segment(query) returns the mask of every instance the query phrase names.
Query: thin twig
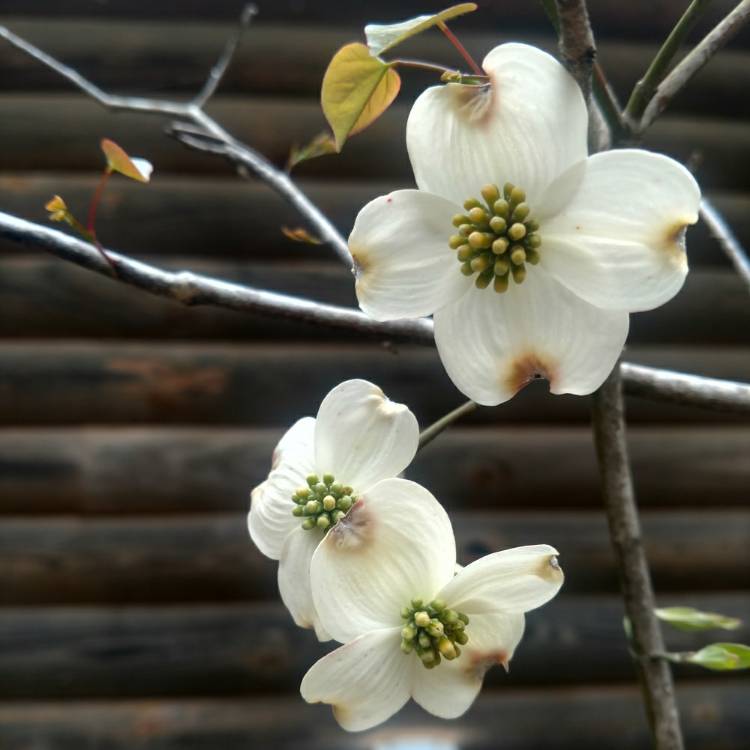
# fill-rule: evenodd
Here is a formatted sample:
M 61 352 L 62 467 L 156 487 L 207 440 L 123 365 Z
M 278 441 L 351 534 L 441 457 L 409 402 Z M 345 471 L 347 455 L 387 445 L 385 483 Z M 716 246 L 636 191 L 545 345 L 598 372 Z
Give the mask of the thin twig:
M 565 64 L 578 83 L 588 104 L 591 94 L 591 80 L 596 51 L 592 29 L 590 24 L 585 0 L 555 0 L 559 25 L 559 46 L 562 59 Z
M 676 24 L 660 48 L 650 64 L 644 75 L 636 84 L 627 103 L 624 114 L 626 122 L 631 126 L 640 120 L 659 83 L 663 80 L 669 67 L 690 30 L 712 0 L 693 0 Z
M 643 133 L 664 110 L 671 101 L 692 78 L 741 28 L 750 18 L 750 0 L 742 0 L 731 13 L 726 16 L 660 83 L 638 123 L 633 126 L 637 134 Z
M 750 288 L 750 259 L 736 236 L 714 205 L 707 199 L 703 197 L 700 208 L 700 216 L 708 227 L 709 231 L 729 258 L 738 273 Z
M 108 94 L 76 71 L 15 34 L 5 27 L 0 25 L 0 36 L 16 47 L 68 80 L 94 100 L 106 107 L 111 109 L 177 117 L 189 117 L 189 104 L 139 97 L 127 97 Z
M 632 364 L 622 363 L 622 374 L 627 394 L 662 401 L 668 401 L 683 405 L 742 414 L 750 414 L 750 385 L 740 382 L 710 378 Z
M 212 153 L 218 153 L 240 164 L 262 179 L 295 207 L 310 224 L 318 237 L 331 246 L 341 261 L 351 268 L 352 260 L 346 240 L 333 225 L 283 170 L 279 169 L 260 153 L 233 138 L 222 126 L 200 107 L 200 98 L 207 91 L 213 93 L 209 82 L 194 101 L 185 103 L 139 97 L 119 96 L 107 93 L 74 70 L 23 39 L 4 27 L 0 25 L 0 37 L 64 77 L 104 107 L 119 111 L 128 111 L 172 117 L 199 127 L 200 133 L 212 136 L 215 142 L 222 142 L 225 146 L 224 150 L 213 149 Z M 183 139 L 186 144 L 194 148 L 200 147 L 197 141 L 189 143 Z M 228 47 L 234 52 L 236 45 Z
M 290 295 L 260 290 L 195 273 L 166 271 L 107 249 L 107 253 L 117 267 L 119 281 L 159 296 L 187 305 L 204 305 L 301 320 L 386 338 L 396 338 L 424 345 L 434 345 L 433 320 L 423 318 L 386 322 L 375 321 L 359 311 L 344 307 L 319 303 Z M 627 392 L 643 397 L 677 402 L 687 405 L 746 413 L 750 411 L 750 385 L 642 366 L 622 363 L 622 375 Z M 39 247 L 64 260 L 111 278 L 107 265 L 93 245 L 55 229 L 0 212 L 0 237 L 31 247 Z
M 258 11 L 256 6 L 248 3 L 242 11 L 236 31 L 227 39 L 224 48 L 219 58 L 211 70 L 202 89 L 192 100 L 192 105 L 202 109 L 216 91 L 235 53 L 244 32 Z
M 624 409 L 620 368 L 616 367 L 593 397 L 593 427 L 602 482 L 603 497 L 612 545 L 615 553 L 626 613 L 632 633 L 632 641 L 649 720 L 656 750 L 680 750 L 684 747 L 670 666 L 665 661 L 649 659 L 647 654 L 665 652 L 665 647 L 659 623 L 654 613 L 655 599 L 647 560 L 643 547 L 640 525 L 630 469 L 626 440 Z
M 426 428 L 420 433 L 418 449 L 422 449 L 439 435 L 443 431 L 454 422 L 463 416 L 472 412 L 477 408 L 478 404 L 470 400 L 466 402 L 434 422 Z
M 334 225 L 293 181 L 287 173 L 278 169 L 267 159 L 258 152 L 234 140 L 228 141 L 212 137 L 207 133 L 195 130 L 175 122 L 169 129 L 170 134 L 182 143 L 190 148 L 222 156 L 235 164 L 245 168 L 270 185 L 296 209 L 302 214 L 315 229 L 318 237 L 331 246 L 342 261 L 351 269 L 352 258 L 346 241 Z

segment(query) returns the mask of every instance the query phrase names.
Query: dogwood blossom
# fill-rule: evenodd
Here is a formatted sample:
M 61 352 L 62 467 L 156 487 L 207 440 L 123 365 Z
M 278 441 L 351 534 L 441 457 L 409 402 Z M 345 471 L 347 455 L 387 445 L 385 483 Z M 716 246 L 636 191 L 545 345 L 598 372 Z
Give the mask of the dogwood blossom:
M 417 450 L 419 434 L 416 418 L 406 406 L 389 401 L 378 387 L 364 380 L 348 380 L 335 387 L 324 399 L 315 418 L 307 417 L 298 420 L 284 435 L 274 451 L 271 471 L 266 480 L 252 490 L 248 526 L 252 540 L 264 555 L 279 560 L 278 583 L 282 599 L 299 627 L 313 627 L 321 641 L 330 638 L 319 622 L 311 596 L 309 567 L 313 553 L 327 532 L 343 520 L 364 492 L 388 509 L 397 496 L 405 503 L 404 512 L 429 513 L 435 511 L 427 498 L 427 510 L 419 510 L 426 499 L 418 485 L 395 477 L 409 465 Z
M 434 314 L 436 346 L 449 376 L 460 390 L 480 404 L 493 405 L 506 401 L 534 377 L 547 377 L 552 393 L 587 394 L 598 388 L 612 368 L 628 335 L 629 313 L 661 306 L 681 289 L 688 269 L 684 239 L 686 226 L 696 222 L 701 191 L 688 171 L 672 159 L 643 150 L 622 149 L 587 156 L 587 109 L 576 82 L 555 59 L 534 47 L 508 43 L 491 50 L 482 63 L 491 83 L 480 87 L 451 83 L 427 89 L 415 102 L 407 123 L 407 147 L 419 190 L 400 190 L 372 201 L 359 212 L 349 242 L 357 276 L 356 289 L 361 309 L 379 321 Z
M 318 661 L 306 674 L 300 688 L 305 701 L 331 704 L 337 721 L 347 730 L 360 731 L 379 724 L 401 709 L 410 697 L 432 714 L 445 718 L 457 718 L 469 708 L 480 690 L 486 670 L 496 663 L 506 668 L 524 632 L 524 613 L 545 603 L 557 593 L 564 579 L 553 547 L 545 545 L 521 547 L 491 554 L 463 568 L 457 568 L 453 531 L 445 513 L 436 510 L 428 522 L 399 512 L 395 502 L 386 528 L 381 523 L 381 513 L 373 508 L 380 499 L 377 493 L 367 493 L 342 522 L 328 534 L 314 553 L 311 568 L 312 594 L 323 627 L 343 645 Z

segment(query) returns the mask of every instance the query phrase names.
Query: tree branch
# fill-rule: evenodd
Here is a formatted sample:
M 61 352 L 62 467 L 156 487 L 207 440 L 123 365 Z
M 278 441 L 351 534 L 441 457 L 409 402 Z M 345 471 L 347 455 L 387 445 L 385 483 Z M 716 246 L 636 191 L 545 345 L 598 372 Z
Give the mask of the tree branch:
M 233 138 L 218 122 L 204 112 L 201 105 L 212 95 L 222 76 L 236 47 L 238 37 L 229 41 L 220 59 L 214 67 L 203 89 L 192 102 L 177 102 L 148 98 L 112 95 L 104 91 L 73 69 L 18 36 L 5 27 L 0 26 L 0 37 L 65 78 L 104 107 L 118 111 L 129 111 L 170 117 L 191 123 L 199 128 L 193 135 L 210 135 L 216 144 L 224 144 L 224 149 L 202 149 L 229 158 L 248 169 L 268 184 L 297 209 L 313 228 L 318 237 L 331 246 L 341 261 L 351 268 L 352 260 L 346 240 L 286 173 L 278 168 L 260 153 Z M 253 6 L 247 6 L 243 13 L 241 24 L 246 25 L 254 11 Z M 198 149 L 197 141 L 189 144 L 183 140 L 188 145 Z
M 735 267 L 736 270 L 750 288 L 750 261 L 739 240 L 718 211 L 708 199 L 702 198 L 700 209 L 700 216 L 707 225 L 711 234 L 717 241 Z
M 615 367 L 612 373 L 593 397 L 593 429 L 602 480 L 603 497 L 610 535 L 617 562 L 626 614 L 632 629 L 632 641 L 649 720 L 656 750 L 683 750 L 683 743 L 670 666 L 665 661 L 650 659 L 649 654 L 665 652 L 665 647 L 659 623 L 654 613 L 655 599 L 648 564 L 643 547 L 640 525 L 630 470 L 626 440 L 623 398 L 619 367 Z
M 596 50 L 593 34 L 589 20 L 585 0 L 555 0 L 559 25 L 559 46 L 562 59 L 565 64 L 578 83 L 588 104 L 591 94 L 591 80 L 593 67 L 596 56 Z
M 242 10 L 237 29 L 227 40 L 221 55 L 211 70 L 202 90 L 192 99 L 192 105 L 202 109 L 216 91 L 232 59 L 241 40 L 243 33 L 258 12 L 256 6 L 249 4 Z
M 631 94 L 624 112 L 624 116 L 630 127 L 636 129 L 646 107 L 653 96 L 659 83 L 663 80 L 669 67 L 685 38 L 707 6 L 713 0 L 693 0 L 676 24 L 656 54 L 644 75 L 636 84 Z
M 228 282 L 187 271 L 175 272 L 166 271 L 107 249 L 107 254 L 117 270 L 117 280 L 148 292 L 189 306 L 206 305 L 240 311 L 293 319 L 354 331 L 373 336 L 395 338 L 428 343 L 433 341 L 432 322 L 424 319 L 395 321 L 384 323 L 376 321 L 356 310 L 338 306 L 319 303 L 305 299 Z M 112 279 L 110 269 L 94 245 L 56 230 L 0 212 L 0 236 L 29 246 L 40 247 L 61 258 Z
M 257 289 L 190 272 L 172 272 L 132 259 L 125 255 L 105 249 L 118 271 L 118 281 L 186 305 L 204 305 L 287 318 L 359 332 L 377 337 L 392 338 L 430 345 L 434 343 L 432 320 L 424 318 L 384 322 L 375 321 L 359 311 L 339 306 L 324 304 L 289 295 Z M 682 404 L 743 413 L 750 413 L 750 385 L 625 363 L 621 366 L 627 393 L 657 400 L 667 400 Z M 54 229 L 0 212 L 0 237 L 31 247 L 39 247 L 60 258 L 112 279 L 110 269 L 94 245 Z
M 168 130 L 169 134 L 185 145 L 193 149 L 222 156 L 237 165 L 247 170 L 269 184 L 297 210 L 302 214 L 315 229 L 318 237 L 332 246 L 341 260 L 351 269 L 352 258 L 346 241 L 333 224 L 294 182 L 286 172 L 278 169 L 267 159 L 258 152 L 237 141 L 216 138 L 204 130 L 197 130 L 179 123 L 173 123 Z
M 659 85 L 635 128 L 637 134 L 643 133 L 664 110 L 671 101 L 699 70 L 731 39 L 750 18 L 750 0 L 743 0 L 669 73 Z
M 627 363 L 622 363 L 621 368 L 626 394 L 684 405 L 742 414 L 750 414 L 750 385 L 744 383 L 705 377 Z

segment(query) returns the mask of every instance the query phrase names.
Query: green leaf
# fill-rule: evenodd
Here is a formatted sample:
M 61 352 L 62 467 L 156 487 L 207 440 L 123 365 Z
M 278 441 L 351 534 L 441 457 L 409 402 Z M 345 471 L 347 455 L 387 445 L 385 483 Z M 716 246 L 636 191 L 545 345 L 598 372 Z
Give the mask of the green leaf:
M 419 16 L 408 20 L 392 24 L 370 24 L 365 27 L 365 33 L 369 50 L 371 55 L 377 56 L 407 39 L 433 26 L 447 21 L 461 15 L 474 11 L 478 7 L 476 3 L 463 3 L 451 7 L 436 14 Z
M 324 114 L 334 133 L 336 150 L 340 151 L 348 137 L 364 129 L 382 114 L 394 100 L 400 88 L 400 76 L 390 65 L 371 55 L 364 44 L 352 43 L 341 48 L 333 57 L 324 76 L 321 93 L 321 101 Z
M 655 609 L 656 616 L 661 620 L 680 630 L 687 631 L 699 631 L 713 629 L 735 630 L 742 624 L 739 619 L 712 612 L 703 612 L 691 607 L 671 607 Z
M 732 643 L 716 643 L 705 647 L 689 656 L 685 661 L 716 671 L 723 671 L 740 670 L 750 668 L 750 646 Z
M 336 145 L 333 139 L 329 133 L 324 131 L 313 138 L 310 142 L 305 145 L 300 147 L 295 144 L 290 151 L 286 167 L 288 171 L 301 162 L 329 154 L 336 153 Z

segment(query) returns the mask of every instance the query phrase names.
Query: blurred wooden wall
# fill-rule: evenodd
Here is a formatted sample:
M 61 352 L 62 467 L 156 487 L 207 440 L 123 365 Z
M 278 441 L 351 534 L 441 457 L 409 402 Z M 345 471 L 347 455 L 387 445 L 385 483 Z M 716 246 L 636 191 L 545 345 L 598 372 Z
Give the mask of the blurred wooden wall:
M 252 548 L 244 528 L 249 489 L 267 473 L 271 448 L 287 424 L 314 409 L 331 386 L 351 376 L 372 379 L 428 423 L 461 401 L 431 349 L 371 340 L 299 324 L 207 309 L 187 310 L 73 267 L 33 249 L 3 244 L 0 251 L 0 746 L 4 750 L 235 750 L 251 748 L 477 748 L 581 750 L 646 747 L 648 735 L 621 626 L 622 612 L 603 519 L 586 398 L 552 397 L 537 383 L 504 407 L 484 410 L 422 452 L 408 475 L 430 487 L 453 513 L 462 561 L 511 545 L 546 541 L 559 547 L 568 578 L 563 596 L 529 618 L 528 632 L 508 675 L 493 669 L 479 702 L 460 722 L 444 723 L 412 707 L 383 727 L 355 739 L 337 728 L 325 707 L 306 706 L 296 692 L 303 672 L 324 649 L 291 624 L 275 593 L 275 565 Z M 160 118 L 108 113 L 29 59 L 0 42 L 0 208 L 44 223 L 46 199 L 58 192 L 82 216 L 102 163 L 97 141 L 104 135 L 154 162 L 157 173 L 148 187 L 113 178 L 100 213 L 99 234 L 105 244 L 166 267 L 191 269 L 340 304 L 355 304 L 351 278 L 326 249 L 295 244 L 282 237 L 280 225 L 299 226 L 302 221 L 262 184 L 241 182 L 225 162 L 187 151 L 163 135 Z M 750 423 L 730 416 L 631 399 L 628 403 L 634 473 L 659 602 L 692 605 L 743 617 L 747 624 L 730 639 L 750 641 Z M 116 92 L 187 96 L 198 89 L 239 13 L 238 0 L 176 2 L 1 0 L 0 21 Z M 210 110 L 233 132 L 282 165 L 292 143 L 306 141 L 324 126 L 316 96 L 327 61 L 340 44 L 360 37 L 365 21 L 394 21 L 441 5 L 410 0 L 358 3 L 260 0 L 260 12 Z M 691 161 L 706 192 L 750 246 L 750 36 L 746 32 L 704 70 L 649 133 L 645 145 Z M 681 295 L 657 312 L 633 316 L 629 360 L 750 381 L 750 297 L 702 226 L 687 235 L 692 272 Z M 429 79 L 405 70 L 404 94 L 377 125 L 348 144 L 343 154 L 309 163 L 297 170 L 304 187 L 346 234 L 358 209 L 371 197 L 412 182 L 403 139 L 410 100 Z M 675 0 L 594 1 L 590 4 L 604 65 L 621 95 L 631 86 L 686 3 Z M 750 735 L 750 681 L 679 669 L 679 698 L 691 750 L 741 750 Z M 495 1 L 453 26 L 476 57 L 506 38 L 554 46 L 540 7 L 525 0 Z M 455 53 L 438 32 L 415 39 L 403 53 L 458 65 Z M 685 650 L 710 639 L 668 633 L 670 647 Z M 720 1 L 700 28 L 705 29 L 732 3 Z

